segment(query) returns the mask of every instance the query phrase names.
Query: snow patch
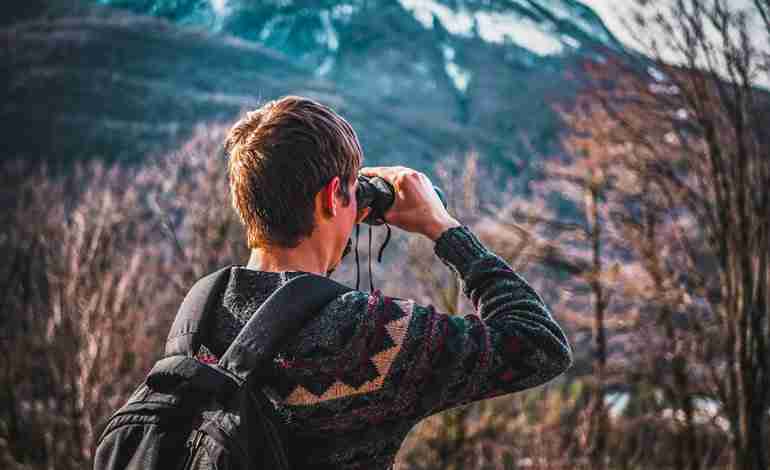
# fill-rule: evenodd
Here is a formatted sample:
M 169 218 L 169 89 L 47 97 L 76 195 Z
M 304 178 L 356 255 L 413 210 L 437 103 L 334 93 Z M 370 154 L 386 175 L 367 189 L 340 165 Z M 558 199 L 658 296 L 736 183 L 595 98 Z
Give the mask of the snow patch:
M 661 82 L 665 81 L 667 77 L 666 76 L 663 72 L 656 68 L 651 66 L 649 66 L 647 70 L 649 75 L 657 82 Z
M 222 17 L 228 14 L 230 9 L 228 4 L 228 0 L 210 0 L 211 7 L 214 13 L 218 16 Z
M 546 31 L 538 24 L 533 21 L 512 13 L 507 13 L 480 11 L 473 14 L 462 6 L 456 11 L 433 0 L 399 0 L 402 6 L 412 13 L 416 20 L 430 30 L 433 26 L 434 19 L 440 22 L 443 27 L 452 34 L 471 38 L 475 29 L 481 38 L 487 42 L 502 43 L 509 40 L 538 54 L 545 55 L 562 52 L 564 39 L 560 39 Z
M 457 63 L 449 62 L 445 64 L 445 69 L 447 73 L 452 80 L 455 86 L 460 92 L 465 93 L 467 89 L 471 76 L 471 72 L 458 66 Z
M 404 8 L 412 13 L 416 20 L 422 24 L 425 28 L 430 29 L 433 27 L 433 21 L 435 16 L 446 30 L 453 34 L 465 36 L 470 36 L 474 25 L 473 17 L 466 9 L 462 7 L 456 12 L 450 8 L 433 0 L 398 0 Z
M 334 59 L 331 57 L 325 57 L 323 61 L 316 71 L 317 75 L 322 77 L 327 75 L 333 67 L 334 63 Z
M 479 34 L 485 41 L 500 43 L 504 42 L 507 37 L 515 43 L 541 55 L 553 54 L 561 52 L 563 48 L 562 42 L 550 34 L 540 29 L 539 25 L 527 19 L 520 18 L 511 14 L 479 12 L 475 16 L 478 23 Z
M 596 20 L 600 18 L 587 13 L 595 9 L 594 5 L 597 0 L 585 0 L 582 2 L 585 7 L 592 7 L 583 9 L 579 4 L 576 5 L 571 2 L 562 1 L 550 1 L 547 8 L 550 13 L 560 20 L 569 22 L 575 25 L 593 37 L 605 43 L 610 43 L 612 39 L 604 28 L 601 22 Z M 618 4 L 631 3 L 626 0 L 612 0 L 614 11 L 623 10 L 618 8 Z M 629 8 L 625 4 L 624 8 Z
M 324 37 L 327 47 L 332 51 L 336 51 L 339 46 L 339 42 L 337 33 L 332 24 L 330 19 L 330 15 L 328 11 L 322 11 L 320 14 L 320 18 L 323 26 L 324 32 Z
M 442 52 L 445 60 L 448 61 L 453 61 L 455 56 L 455 49 L 450 46 L 446 45 L 442 45 Z
M 561 35 L 561 42 L 569 47 L 576 49 L 580 47 L 581 44 L 582 43 L 573 37 L 565 35 Z
M 472 75 L 470 71 L 462 68 L 456 64 L 454 60 L 455 56 L 455 50 L 451 47 L 447 45 L 442 45 L 442 51 L 445 61 L 445 71 L 452 81 L 456 89 L 462 93 L 465 93 Z
M 276 26 L 282 21 L 282 17 L 280 15 L 276 15 L 276 16 L 270 19 L 264 26 L 262 30 L 259 35 L 260 41 L 265 42 L 269 38 Z
M 209 2 L 213 16 L 210 26 L 213 31 L 217 32 L 221 31 L 227 16 L 229 16 L 230 12 L 229 0 L 209 0 Z M 189 17 L 186 21 L 191 19 Z
M 347 20 L 351 17 L 354 12 L 353 6 L 349 4 L 344 4 L 340 5 L 333 6 L 332 13 L 332 17 L 336 19 L 343 19 Z

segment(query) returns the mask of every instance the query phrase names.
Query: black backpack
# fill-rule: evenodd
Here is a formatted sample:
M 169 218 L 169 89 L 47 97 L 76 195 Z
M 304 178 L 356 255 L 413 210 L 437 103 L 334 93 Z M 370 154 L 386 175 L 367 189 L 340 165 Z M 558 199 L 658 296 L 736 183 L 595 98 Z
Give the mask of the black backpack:
M 285 433 L 275 414 L 274 406 L 260 385 L 260 374 L 276 352 L 281 340 L 297 331 L 327 303 L 351 289 L 324 277 L 310 274 L 294 278 L 271 295 L 247 323 L 216 365 L 205 364 L 194 357 L 208 329 L 209 314 L 226 286 L 230 270 L 229 266 L 198 281 L 186 296 L 174 321 L 167 340 L 164 357 L 155 364 L 146 379 L 132 395 L 124 406 L 112 415 L 96 444 L 94 470 L 143 469 L 255 469 L 286 470 L 290 468 L 285 446 Z

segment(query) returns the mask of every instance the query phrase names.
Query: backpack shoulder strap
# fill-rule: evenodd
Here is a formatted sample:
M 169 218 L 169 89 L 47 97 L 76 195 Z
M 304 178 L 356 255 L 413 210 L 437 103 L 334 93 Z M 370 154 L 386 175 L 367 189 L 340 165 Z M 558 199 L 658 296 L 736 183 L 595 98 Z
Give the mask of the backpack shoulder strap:
M 268 297 L 253 316 L 249 320 L 219 361 L 219 365 L 241 380 L 245 382 L 253 371 L 258 370 L 275 355 L 281 341 L 301 328 L 327 304 L 337 297 L 353 289 L 325 277 L 313 274 L 307 274 L 292 279 Z
M 207 318 L 207 313 L 211 310 L 223 291 L 229 279 L 230 265 L 206 276 L 196 282 L 185 297 L 179 309 L 171 328 L 166 343 L 164 357 L 180 355 L 191 356 L 195 355 L 203 340 Z

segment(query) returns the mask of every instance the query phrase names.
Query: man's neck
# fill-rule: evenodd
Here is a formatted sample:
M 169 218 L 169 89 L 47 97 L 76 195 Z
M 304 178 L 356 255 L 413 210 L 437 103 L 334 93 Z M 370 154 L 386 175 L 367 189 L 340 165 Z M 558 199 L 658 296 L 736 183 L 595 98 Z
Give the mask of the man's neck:
M 295 248 L 277 248 L 273 247 L 252 249 L 247 268 L 256 270 L 272 272 L 293 271 L 300 271 L 313 273 L 321 275 L 325 275 L 331 263 L 327 258 L 325 250 L 319 250 L 310 240 L 306 240 Z

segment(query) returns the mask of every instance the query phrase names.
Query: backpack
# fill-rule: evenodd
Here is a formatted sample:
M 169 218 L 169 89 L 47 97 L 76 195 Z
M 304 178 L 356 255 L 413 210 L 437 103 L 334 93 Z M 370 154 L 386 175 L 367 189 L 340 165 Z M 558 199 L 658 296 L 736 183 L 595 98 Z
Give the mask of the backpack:
M 294 278 L 271 295 L 248 321 L 217 364 L 207 364 L 194 357 L 207 331 L 210 313 L 227 285 L 230 267 L 208 275 L 197 282 L 184 299 L 169 333 L 163 358 L 154 365 L 145 380 L 122 407 L 110 417 L 96 444 L 94 459 L 94 470 L 143 469 L 183 470 L 192 469 L 253 469 L 288 470 L 290 465 L 285 446 L 286 433 L 276 416 L 273 404 L 261 386 L 260 376 L 275 353 L 282 339 L 297 331 L 327 303 L 351 289 L 324 277 L 310 274 Z

